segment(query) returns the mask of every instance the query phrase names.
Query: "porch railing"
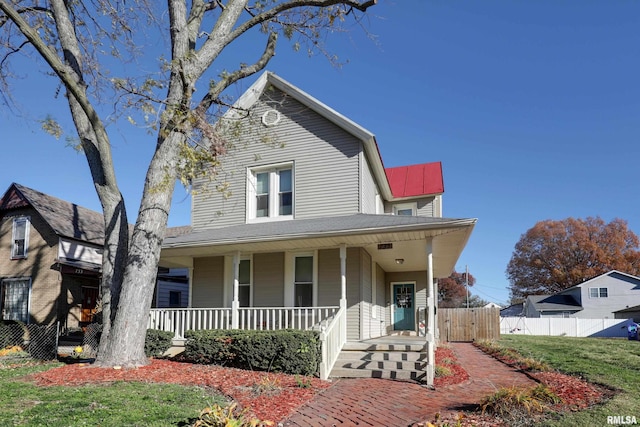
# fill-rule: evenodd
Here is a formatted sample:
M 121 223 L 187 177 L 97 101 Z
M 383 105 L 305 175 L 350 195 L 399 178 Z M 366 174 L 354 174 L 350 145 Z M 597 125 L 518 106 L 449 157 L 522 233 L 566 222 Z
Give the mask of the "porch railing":
M 290 329 L 306 330 L 315 328 L 319 330 L 326 326 L 328 322 L 338 311 L 338 307 L 298 307 L 294 308 L 272 307 L 264 307 L 260 308 L 238 308 L 238 329 L 253 330 L 267 330 Z M 185 308 L 183 309 L 150 309 L 148 328 L 174 332 L 175 338 L 183 339 L 185 331 L 190 330 L 221 329 L 232 329 L 232 308 Z
M 178 339 L 183 339 L 185 331 L 190 330 L 223 329 L 231 329 L 231 308 L 185 308 L 183 309 L 150 309 L 148 328 L 174 332 L 174 337 Z
M 324 380 L 328 379 L 330 373 L 333 368 L 341 350 L 346 342 L 346 308 L 341 307 L 325 328 L 321 329 L 320 335 L 322 356 L 322 360 L 320 364 L 320 378 Z
M 239 329 L 256 330 L 268 330 L 289 329 L 306 330 L 314 328 L 319 328 L 326 324 L 327 320 L 334 316 L 338 310 L 338 307 L 298 307 L 294 308 L 239 308 L 239 321 L 238 325 Z
M 327 379 L 346 340 L 346 309 L 337 307 L 314 307 L 278 308 L 238 308 L 238 329 L 257 330 L 296 329 L 301 330 L 315 329 L 320 333 L 322 360 L 320 364 L 320 375 L 321 379 Z M 173 332 L 176 339 L 184 339 L 184 335 L 187 330 L 232 329 L 232 308 L 186 308 L 184 309 L 150 309 L 148 328 Z

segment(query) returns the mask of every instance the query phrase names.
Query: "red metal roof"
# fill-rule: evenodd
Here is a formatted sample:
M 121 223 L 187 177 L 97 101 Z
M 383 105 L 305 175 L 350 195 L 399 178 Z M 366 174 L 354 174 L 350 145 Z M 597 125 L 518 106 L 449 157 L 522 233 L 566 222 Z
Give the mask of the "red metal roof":
M 428 163 L 390 168 L 385 168 L 386 175 L 394 198 L 411 197 L 417 196 L 439 194 L 444 192 L 442 168 L 441 162 Z

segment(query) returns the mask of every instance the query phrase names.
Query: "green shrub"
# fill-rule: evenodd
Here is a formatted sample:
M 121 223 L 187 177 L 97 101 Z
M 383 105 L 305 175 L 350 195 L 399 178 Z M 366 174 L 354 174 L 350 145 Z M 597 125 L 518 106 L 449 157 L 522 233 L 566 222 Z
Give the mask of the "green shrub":
M 256 370 L 282 372 L 303 375 L 313 375 L 317 373 L 320 360 L 320 343 L 317 333 L 310 331 L 287 330 L 269 331 L 216 330 L 214 331 L 189 331 L 185 334 L 186 340 L 184 356 L 189 360 L 196 363 L 216 364 Z
M 152 329 L 148 329 L 146 332 L 145 345 L 144 349 L 146 357 L 157 357 L 161 356 L 171 347 L 174 334 L 172 332 L 156 330 Z

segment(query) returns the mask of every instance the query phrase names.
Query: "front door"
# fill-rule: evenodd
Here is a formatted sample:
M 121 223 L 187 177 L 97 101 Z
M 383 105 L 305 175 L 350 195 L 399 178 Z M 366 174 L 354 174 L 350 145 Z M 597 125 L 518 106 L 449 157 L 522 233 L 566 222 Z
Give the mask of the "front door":
M 394 284 L 393 287 L 394 309 L 394 330 L 415 330 L 414 288 L 414 284 L 410 284 Z
M 98 288 L 82 287 L 82 299 L 81 322 L 84 323 L 89 323 L 93 321 L 93 317 L 95 313 L 97 298 L 98 300 Z

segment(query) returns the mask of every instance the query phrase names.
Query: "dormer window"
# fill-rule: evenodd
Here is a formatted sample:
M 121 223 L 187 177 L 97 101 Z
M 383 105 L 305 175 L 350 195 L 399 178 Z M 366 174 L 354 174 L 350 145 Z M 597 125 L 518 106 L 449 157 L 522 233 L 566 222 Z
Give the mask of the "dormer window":
M 405 203 L 401 204 L 397 204 L 393 206 L 393 211 L 394 215 L 411 216 L 416 216 L 417 214 L 417 204 L 415 203 Z
M 11 258 L 16 259 L 27 258 L 30 223 L 29 217 L 20 217 L 13 220 L 12 245 Z
M 252 221 L 265 221 L 277 219 L 291 219 L 293 216 L 293 168 L 291 163 L 268 166 L 266 167 L 254 168 L 249 170 L 247 195 L 248 219 Z

